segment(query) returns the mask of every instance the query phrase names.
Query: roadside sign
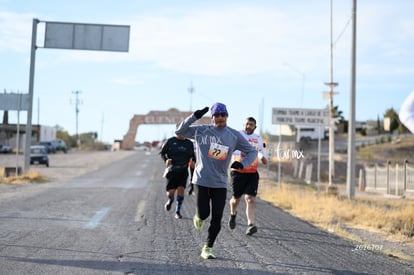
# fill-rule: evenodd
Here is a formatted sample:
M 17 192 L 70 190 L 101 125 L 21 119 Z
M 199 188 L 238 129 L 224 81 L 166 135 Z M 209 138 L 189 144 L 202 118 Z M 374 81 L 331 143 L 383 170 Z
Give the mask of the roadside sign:
M 130 26 L 120 25 L 87 24 L 81 23 L 47 22 L 44 21 L 46 25 L 45 31 L 44 48 L 80 50 L 114 51 L 125 52 L 129 52 L 129 46 Z M 37 30 L 40 20 L 33 18 L 32 31 L 30 63 L 28 99 L 26 129 L 26 136 L 32 137 L 32 118 L 35 68 L 36 51 L 39 47 L 37 45 Z M 24 171 L 27 172 L 30 167 L 30 155 L 25 153 Z M 25 138 L 25 152 L 30 152 L 32 138 Z
M 330 113 L 328 109 L 313 109 L 291 108 L 272 108 L 272 124 L 277 124 L 300 125 L 314 125 L 318 126 L 325 125 L 330 125 Z
M 87 24 L 81 23 L 48 22 L 46 21 L 46 26 L 44 46 L 46 48 L 69 49 L 107 51 L 115 51 L 128 52 L 129 46 L 130 26 L 120 25 Z
M 0 110 L 14 110 L 19 111 L 24 110 L 28 110 L 28 106 L 30 101 L 28 94 L 22 94 L 10 93 L 8 94 L 0 94 Z

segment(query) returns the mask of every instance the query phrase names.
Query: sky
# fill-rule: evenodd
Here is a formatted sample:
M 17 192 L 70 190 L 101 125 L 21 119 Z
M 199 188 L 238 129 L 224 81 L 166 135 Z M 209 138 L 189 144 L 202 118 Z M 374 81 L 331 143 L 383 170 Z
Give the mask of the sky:
M 343 113 L 345 119 L 349 119 L 351 95 L 352 0 L 333 1 L 327 0 L 254 0 L 150 0 L 117 1 L 113 0 L 73 0 L 69 1 L 41 0 L 0 0 L 0 89 L 9 93 L 28 93 L 33 18 L 39 19 L 35 65 L 33 112 L 33 124 L 59 126 L 71 134 L 97 131 L 99 140 L 110 143 L 123 137 L 128 131 L 130 121 L 134 115 L 144 115 L 153 110 L 164 111 L 173 108 L 183 111 L 194 111 L 219 102 L 226 104 L 229 112 L 228 126 L 241 130 L 245 117 L 252 116 L 258 120 L 258 131 L 274 133 L 277 125 L 272 124 L 272 108 L 326 108 L 330 102 L 322 96 L 330 89 L 325 83 L 333 81 L 339 84 L 335 89 L 334 103 Z M 357 3 L 355 114 L 358 121 L 382 119 L 386 109 L 393 108 L 398 111 L 403 100 L 414 87 L 414 18 L 412 14 L 414 1 L 362 0 Z M 44 48 L 44 22 L 58 22 L 130 25 L 129 52 L 120 52 L 51 49 Z M 175 125 L 140 125 L 136 138 L 138 142 L 160 140 L 174 134 Z M 27 112 L 9 111 L 9 123 L 25 123 Z M 78 112 L 76 112 L 76 91 L 78 91 Z

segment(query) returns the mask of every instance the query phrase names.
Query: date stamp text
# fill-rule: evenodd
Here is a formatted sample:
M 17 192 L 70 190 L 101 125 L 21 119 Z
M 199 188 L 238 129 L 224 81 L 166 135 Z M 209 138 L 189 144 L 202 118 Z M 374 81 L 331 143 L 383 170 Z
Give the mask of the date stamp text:
M 351 250 L 354 251 L 381 251 L 383 249 L 383 245 L 375 244 L 357 244 L 359 245 L 355 245 L 355 247 Z

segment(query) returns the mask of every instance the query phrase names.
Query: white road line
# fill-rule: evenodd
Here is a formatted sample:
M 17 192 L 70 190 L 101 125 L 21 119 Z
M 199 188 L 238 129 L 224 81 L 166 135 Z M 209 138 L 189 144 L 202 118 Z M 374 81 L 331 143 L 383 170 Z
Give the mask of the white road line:
M 84 228 L 87 229 L 94 229 L 100 222 L 108 212 L 110 208 L 105 207 L 103 208 L 102 208 L 98 211 L 96 213 L 92 218 L 85 226 Z
M 144 208 L 145 210 L 146 201 L 144 200 L 142 200 L 138 203 L 137 210 L 135 217 L 135 222 L 136 222 L 140 221 L 144 213 Z

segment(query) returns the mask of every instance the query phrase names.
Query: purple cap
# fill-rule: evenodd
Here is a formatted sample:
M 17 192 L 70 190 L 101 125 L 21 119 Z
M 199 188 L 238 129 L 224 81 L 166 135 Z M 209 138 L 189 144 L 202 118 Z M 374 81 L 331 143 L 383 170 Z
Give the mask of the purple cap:
M 210 110 L 211 110 L 211 117 L 212 117 L 217 114 L 226 114 L 227 117 L 228 115 L 227 108 L 225 107 L 227 106 L 222 103 L 220 103 L 216 102 L 218 103 L 213 104 Z

